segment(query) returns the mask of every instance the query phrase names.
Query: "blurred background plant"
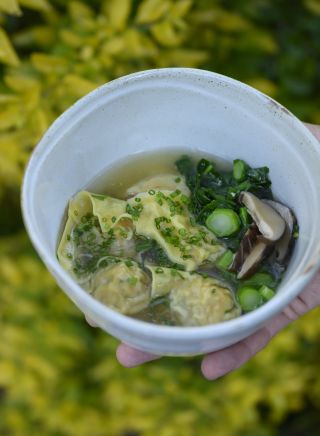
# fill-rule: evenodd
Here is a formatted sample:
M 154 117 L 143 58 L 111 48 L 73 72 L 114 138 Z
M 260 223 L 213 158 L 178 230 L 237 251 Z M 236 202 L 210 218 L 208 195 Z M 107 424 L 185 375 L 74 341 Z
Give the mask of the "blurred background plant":
M 120 368 L 114 357 L 116 341 L 101 332 L 88 327 L 77 310 L 58 289 L 34 253 L 23 230 L 19 206 L 19 193 L 24 166 L 33 148 L 52 121 L 77 99 L 97 86 L 121 75 L 148 68 L 175 66 L 200 67 L 228 75 L 252 85 L 280 101 L 304 121 L 320 123 L 320 0 L 228 0 L 88 0 L 76 1 L 54 0 L 0 0 L 0 315 L 1 329 L 0 352 L 0 435 L 61 435 L 126 436 L 261 435 L 317 435 L 320 423 L 320 383 L 318 366 L 320 358 L 320 311 L 314 311 L 279 335 L 270 346 L 243 368 L 215 383 L 206 382 L 199 374 L 199 359 L 166 359 L 131 371 Z

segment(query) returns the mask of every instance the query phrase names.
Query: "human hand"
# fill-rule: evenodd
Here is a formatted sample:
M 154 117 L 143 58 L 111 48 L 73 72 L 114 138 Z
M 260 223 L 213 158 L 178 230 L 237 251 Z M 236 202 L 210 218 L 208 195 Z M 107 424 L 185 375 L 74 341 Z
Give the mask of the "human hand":
M 290 323 L 320 305 L 320 269 L 312 281 L 297 298 L 278 315 L 272 319 L 261 329 L 249 337 L 238 343 L 224 349 L 209 354 L 204 357 L 202 362 L 201 369 L 203 374 L 207 379 L 212 380 L 216 379 L 238 368 L 263 349 L 276 334 Z M 125 344 L 120 344 L 117 350 L 117 359 L 124 367 L 134 367 L 146 362 L 158 359 L 161 357 L 137 350 Z M 306 124 L 312 133 L 320 140 L 320 126 Z

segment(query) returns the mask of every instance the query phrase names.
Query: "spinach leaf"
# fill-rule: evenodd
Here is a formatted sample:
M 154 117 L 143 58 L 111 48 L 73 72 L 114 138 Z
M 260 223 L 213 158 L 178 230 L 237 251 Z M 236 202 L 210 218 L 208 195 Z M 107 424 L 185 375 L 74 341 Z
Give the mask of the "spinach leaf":
M 197 174 L 195 166 L 193 162 L 189 156 L 185 155 L 178 159 L 175 164 L 179 172 L 185 177 L 186 183 L 190 190 L 193 190 L 196 186 L 197 178 Z
M 191 192 L 191 201 L 189 205 L 190 212 L 193 214 L 197 223 L 204 225 L 209 215 L 217 208 L 222 208 L 231 209 L 239 214 L 241 206 L 238 202 L 239 194 L 243 191 L 248 191 L 253 193 L 260 198 L 267 198 L 272 199 L 271 184 L 268 167 L 252 168 L 243 160 L 237 159 L 233 161 L 233 170 L 227 171 L 219 171 L 215 163 L 205 159 L 201 159 L 196 163 L 188 156 L 185 155 L 176 161 L 175 165 L 180 173 L 185 177 L 187 185 Z M 242 225 L 237 234 L 221 239 L 227 247 L 235 251 L 239 246 L 242 237 L 248 227 L 248 223 L 242 221 Z
M 184 268 L 183 266 L 173 262 L 170 260 L 166 253 L 159 245 L 155 240 L 146 238 L 141 236 L 137 236 L 135 242 L 136 250 L 141 253 L 141 256 L 143 264 L 148 263 L 158 266 L 163 267 L 168 267 L 183 270 Z

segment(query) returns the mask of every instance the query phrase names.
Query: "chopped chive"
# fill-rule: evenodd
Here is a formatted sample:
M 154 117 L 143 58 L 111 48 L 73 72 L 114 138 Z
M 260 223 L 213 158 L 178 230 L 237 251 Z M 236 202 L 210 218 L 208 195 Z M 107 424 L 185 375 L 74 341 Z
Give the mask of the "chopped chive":
M 254 274 L 254 275 L 247 279 L 243 280 L 243 284 L 246 286 L 251 286 L 256 287 L 258 288 L 262 286 L 266 286 L 270 287 L 273 286 L 274 280 L 274 279 L 271 274 L 270 274 L 266 272 L 258 272 Z
M 135 199 L 136 202 L 141 202 L 141 198 L 138 197 L 136 198 Z
M 243 160 L 237 159 L 233 161 L 233 176 L 236 181 L 239 182 L 243 181 L 246 177 L 247 170 L 247 166 L 245 162 Z
M 148 191 L 149 195 L 155 195 L 155 190 L 151 189 Z
M 185 204 L 189 204 L 190 200 L 190 199 L 187 195 L 183 194 L 181 194 L 180 197 L 181 202 Z
M 155 272 L 159 274 L 159 273 L 163 273 L 164 272 L 163 268 L 159 267 L 158 266 L 155 270 Z
M 241 207 L 239 210 L 239 214 L 241 222 L 242 222 L 243 226 L 247 226 L 249 225 L 251 221 L 250 216 L 248 213 L 247 209 L 245 207 Z
M 116 219 L 116 218 L 114 215 L 111 219 L 112 223 L 115 223 Z
M 181 181 L 181 179 L 182 178 L 179 177 L 175 178 L 175 182 L 178 183 L 182 182 Z
M 232 251 L 227 249 L 217 261 L 215 265 L 218 268 L 222 270 L 227 270 L 228 268 L 231 264 L 233 260 L 234 255 Z
M 138 282 L 138 278 L 134 277 L 130 277 L 126 280 L 132 285 L 135 286 L 137 283 Z
M 244 312 L 249 312 L 257 308 L 263 303 L 263 299 L 261 295 L 255 288 L 249 287 L 241 287 L 237 292 L 237 298 L 241 307 Z
M 274 297 L 275 293 L 272 289 L 267 286 L 264 285 L 259 288 L 259 292 L 262 297 L 265 302 L 266 300 L 266 302 L 270 300 Z

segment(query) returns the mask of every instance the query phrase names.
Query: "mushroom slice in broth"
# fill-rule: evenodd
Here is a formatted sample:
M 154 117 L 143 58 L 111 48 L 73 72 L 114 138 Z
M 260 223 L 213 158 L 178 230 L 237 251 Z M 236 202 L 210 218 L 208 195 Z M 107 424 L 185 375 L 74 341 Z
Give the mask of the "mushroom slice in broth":
M 284 220 L 278 212 L 269 205 L 262 200 L 261 200 L 253 194 L 249 192 L 240 192 L 239 200 L 247 209 L 262 235 L 268 240 L 273 241 L 277 241 L 284 233 L 286 224 Z
M 281 263 L 285 261 L 290 251 L 292 245 L 293 239 L 292 234 L 293 236 L 293 229 L 296 222 L 296 219 L 292 211 L 286 206 L 278 202 L 271 200 L 262 200 L 267 204 L 279 213 L 284 220 L 286 224 L 285 230 L 281 238 L 276 242 L 275 247 L 275 259 Z

